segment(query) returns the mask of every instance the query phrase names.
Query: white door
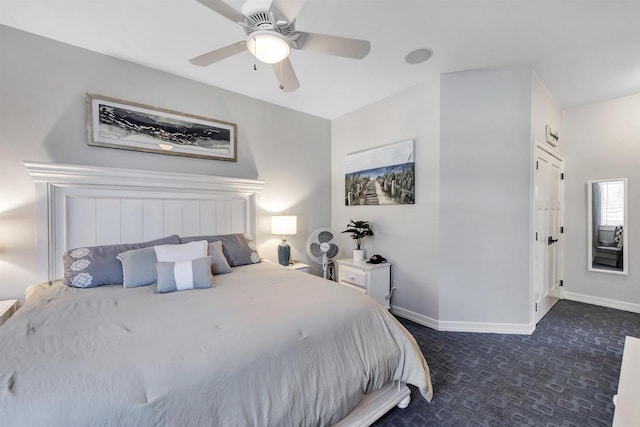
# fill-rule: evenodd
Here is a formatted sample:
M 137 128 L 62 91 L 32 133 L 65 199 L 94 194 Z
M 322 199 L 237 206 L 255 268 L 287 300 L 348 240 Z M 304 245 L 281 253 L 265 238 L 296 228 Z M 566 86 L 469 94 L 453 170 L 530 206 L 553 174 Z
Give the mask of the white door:
M 560 282 L 562 278 L 561 240 L 561 219 L 562 205 L 561 176 L 563 168 L 562 161 L 537 146 L 536 151 L 534 183 L 534 215 L 535 233 L 533 265 L 534 319 L 535 324 L 547 313 L 560 298 Z

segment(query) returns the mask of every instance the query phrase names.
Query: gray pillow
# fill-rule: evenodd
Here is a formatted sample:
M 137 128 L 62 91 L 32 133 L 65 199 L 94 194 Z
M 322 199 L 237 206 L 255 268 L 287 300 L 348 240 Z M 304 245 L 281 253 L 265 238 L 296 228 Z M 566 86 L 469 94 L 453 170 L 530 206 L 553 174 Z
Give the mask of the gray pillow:
M 157 282 L 157 272 L 156 268 L 157 258 L 154 247 L 146 247 L 148 248 L 136 249 L 121 253 L 116 257 L 122 262 L 123 276 L 123 284 L 125 288 L 131 288 L 153 284 Z
M 131 288 L 149 285 L 157 283 L 157 267 L 156 269 L 157 257 L 155 247 L 147 247 L 149 248 L 136 249 L 119 254 L 117 258 L 122 262 L 123 274 L 123 284 L 125 288 Z M 221 274 L 230 273 L 231 269 L 226 259 L 223 254 L 221 241 L 209 243 L 208 248 L 208 255 L 212 260 L 212 274 Z
M 260 262 L 260 257 L 257 251 L 256 245 L 252 237 L 246 234 L 229 234 L 227 235 L 197 236 L 181 238 L 181 243 L 186 243 L 201 240 L 206 240 L 209 242 L 221 241 L 223 246 L 223 253 L 231 267 L 246 265 Z
M 180 239 L 176 234 L 161 239 L 139 243 L 86 247 L 78 248 L 67 251 L 63 256 L 64 270 L 64 283 L 72 287 L 85 288 L 123 283 L 123 272 L 122 263 L 116 258 L 120 253 L 135 249 L 166 244 L 180 244 Z
M 221 241 L 218 241 L 209 243 L 208 248 L 208 255 L 212 260 L 212 272 L 214 275 L 219 274 L 225 274 L 231 272 L 231 268 L 226 258 L 223 253 L 223 245 Z
M 211 257 L 203 257 L 191 261 L 169 262 L 159 262 L 156 264 L 157 270 L 157 293 L 165 293 L 185 290 L 211 288 L 214 284 L 211 272 Z

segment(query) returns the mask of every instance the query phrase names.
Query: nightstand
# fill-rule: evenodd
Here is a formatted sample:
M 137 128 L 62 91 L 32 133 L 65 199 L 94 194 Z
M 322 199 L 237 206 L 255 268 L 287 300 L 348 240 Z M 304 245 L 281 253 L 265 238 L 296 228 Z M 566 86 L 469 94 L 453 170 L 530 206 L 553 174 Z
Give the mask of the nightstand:
M 0 326 L 14 314 L 18 307 L 18 300 L 5 300 L 0 302 Z
M 337 266 L 338 283 L 352 288 L 367 294 L 377 301 L 383 308 L 390 309 L 390 271 L 391 263 L 370 264 L 365 261 L 356 261 L 352 259 L 342 259 L 335 261 Z
M 295 261 L 287 267 L 288 269 L 293 270 L 301 271 L 307 273 L 311 272 L 310 271 L 310 266 L 301 262 L 297 261 Z

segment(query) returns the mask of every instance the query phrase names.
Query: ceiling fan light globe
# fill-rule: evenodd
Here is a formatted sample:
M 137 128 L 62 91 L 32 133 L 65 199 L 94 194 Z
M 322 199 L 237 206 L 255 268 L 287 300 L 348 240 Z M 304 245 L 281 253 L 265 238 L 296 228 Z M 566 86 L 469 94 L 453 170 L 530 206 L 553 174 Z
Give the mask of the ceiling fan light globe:
M 247 38 L 246 46 L 250 53 L 263 63 L 272 64 L 279 63 L 290 55 L 291 48 L 289 43 L 284 37 L 278 33 L 273 31 L 256 31 Z

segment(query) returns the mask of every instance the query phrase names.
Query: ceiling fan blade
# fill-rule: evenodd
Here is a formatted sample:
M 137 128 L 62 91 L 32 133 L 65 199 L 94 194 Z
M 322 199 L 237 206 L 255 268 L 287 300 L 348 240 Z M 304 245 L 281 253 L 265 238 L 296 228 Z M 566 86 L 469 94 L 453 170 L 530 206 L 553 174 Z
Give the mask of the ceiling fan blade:
M 245 42 L 239 41 L 229 45 L 219 48 L 195 57 L 189 60 L 193 65 L 202 66 L 207 66 L 219 61 L 222 60 L 246 50 Z
M 305 3 L 305 0 L 273 0 L 270 8 L 273 12 L 274 9 L 281 13 L 276 16 L 285 18 L 289 23 L 293 22 Z
M 204 5 L 235 23 L 245 23 L 245 16 L 240 12 L 230 6 L 225 2 L 221 0 L 195 0 Z
M 280 84 L 280 88 L 285 92 L 292 92 L 298 89 L 300 85 L 290 60 L 289 58 L 285 58 L 284 60 L 279 63 L 273 64 L 272 67 Z
M 313 33 L 301 32 L 297 32 L 300 36 L 297 41 L 299 49 L 311 51 L 317 53 L 332 55 L 355 59 L 362 59 L 367 56 L 371 49 L 371 45 L 369 41 L 341 37 L 337 36 Z

